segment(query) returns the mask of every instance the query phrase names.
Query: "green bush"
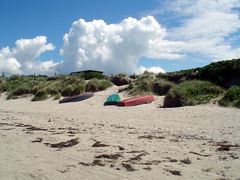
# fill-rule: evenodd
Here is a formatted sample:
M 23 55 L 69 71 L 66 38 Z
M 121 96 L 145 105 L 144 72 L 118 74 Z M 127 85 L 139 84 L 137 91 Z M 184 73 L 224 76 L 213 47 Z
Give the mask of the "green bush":
M 6 82 L 4 78 L 0 78 L 0 93 L 5 92 L 3 91 L 7 91 L 6 90 L 5 86 Z
M 69 96 L 79 94 L 83 92 L 84 92 L 85 88 L 85 80 L 84 80 L 78 76 L 67 76 L 69 77 L 64 77 L 66 78 L 62 81 L 64 82 L 57 87 L 65 86 L 64 87 L 66 88 L 63 88 L 61 92 L 62 96 Z
M 86 80 L 95 79 L 103 79 L 105 77 L 102 73 L 96 72 L 86 72 L 84 73 L 80 73 L 80 77 Z
M 53 99 L 54 100 L 59 100 L 61 98 L 61 94 L 59 93 L 55 95 Z
M 32 101 L 40 101 L 44 100 L 48 98 L 48 93 L 46 89 L 42 89 L 38 91 L 33 98 Z
M 71 94 L 74 95 L 80 94 L 80 93 L 84 92 L 85 88 L 85 84 L 78 84 L 76 85 L 75 85 Z
M 127 91 L 130 95 L 140 95 L 152 93 L 152 89 L 155 78 L 156 77 L 152 74 L 150 73 L 146 73 L 144 74 L 143 74 L 136 79 L 135 82 L 133 82 L 128 86 Z
M 8 80 L 11 81 L 15 81 L 20 79 L 21 77 L 18 75 L 14 75 L 10 76 Z
M 128 75 L 124 74 L 118 74 L 116 75 L 111 77 L 110 80 L 111 82 L 117 86 L 120 86 L 129 84 L 131 81 L 131 79 L 126 76 Z
M 19 96 L 28 95 L 26 94 L 31 94 L 32 90 L 31 88 L 26 85 L 21 85 L 23 86 L 18 87 L 11 92 L 9 94 L 7 98 L 8 99 L 15 99 L 19 97 Z
M 69 85 L 64 88 L 63 89 L 61 92 L 61 95 L 64 96 L 71 96 L 73 91 L 73 86 L 71 85 Z
M 85 84 L 85 80 L 78 76 L 66 76 L 63 80 L 62 85 L 64 86 L 78 84 Z
M 202 81 L 195 80 L 191 81 L 186 81 L 176 86 L 172 89 L 169 91 L 164 100 L 164 107 L 177 107 L 190 105 L 205 104 L 209 102 L 212 98 L 216 98 L 217 97 L 222 93 L 223 93 L 223 89 L 218 86 L 206 81 Z
M 157 95 L 166 95 L 169 91 L 171 89 L 175 86 L 175 84 L 169 81 L 162 79 L 161 79 L 153 83 L 152 89 L 153 87 L 153 92 Z
M 89 80 L 86 86 L 86 91 L 92 92 L 101 91 L 107 89 L 107 88 L 112 86 L 112 83 L 111 82 L 106 80 L 92 79 L 93 80 Z
M 240 72 L 240 59 L 232 59 L 234 60 L 230 60 L 215 62 L 210 64 L 202 68 L 201 67 L 198 74 L 198 78 L 201 79 L 210 81 L 223 87 L 230 87 L 234 85 L 240 85 L 240 80 L 239 76 Z
M 240 108 L 240 86 L 232 86 L 232 87 L 228 89 L 228 90 L 225 94 L 223 98 L 219 101 L 219 105 L 224 106 L 236 107 Z

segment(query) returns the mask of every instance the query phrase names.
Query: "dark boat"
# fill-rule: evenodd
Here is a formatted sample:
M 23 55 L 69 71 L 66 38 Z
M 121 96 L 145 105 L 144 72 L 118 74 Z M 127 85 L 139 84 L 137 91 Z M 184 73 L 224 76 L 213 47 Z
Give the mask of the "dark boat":
M 118 106 L 135 106 L 137 105 L 151 103 L 153 100 L 154 102 L 154 97 L 151 95 L 145 95 L 147 96 L 142 96 L 134 97 L 129 99 L 123 100 L 118 103 Z
M 89 92 L 87 92 L 77 95 L 67 97 L 59 101 L 59 103 L 60 103 L 75 102 L 84 100 L 89 98 L 93 96 L 93 93 Z

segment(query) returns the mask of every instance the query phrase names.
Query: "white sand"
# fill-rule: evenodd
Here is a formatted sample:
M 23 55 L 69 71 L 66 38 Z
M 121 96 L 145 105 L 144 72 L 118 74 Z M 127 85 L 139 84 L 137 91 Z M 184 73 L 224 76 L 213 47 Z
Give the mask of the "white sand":
M 227 152 L 229 145 L 240 145 L 240 110 L 232 108 L 223 108 L 216 105 L 203 105 L 199 106 L 165 109 L 157 107 L 162 103 L 163 97 L 159 97 L 154 103 L 132 107 L 125 107 L 103 106 L 104 99 L 113 92 L 117 92 L 117 88 L 113 87 L 103 92 L 95 93 L 94 97 L 81 102 L 61 104 L 56 101 L 31 102 L 29 98 L 5 101 L 4 96 L 0 97 L 0 180 L 6 180 L 17 179 L 21 180 L 30 179 L 44 180 L 79 179 L 192 179 L 231 179 L 240 178 L 240 147 L 231 147 Z M 77 138 L 79 143 L 71 147 L 54 148 L 49 145 Z M 92 147 L 98 140 L 101 145 L 109 145 L 104 147 Z M 224 151 L 217 151 L 221 146 L 216 143 L 226 144 Z M 31 125 L 38 128 L 45 128 L 41 130 L 31 130 L 31 127 L 25 125 Z M 187 158 L 191 160 L 190 164 L 186 164 L 180 161 Z M 42 138 L 42 142 L 32 142 L 38 138 Z M 174 171 L 180 171 L 180 176 L 174 175 Z

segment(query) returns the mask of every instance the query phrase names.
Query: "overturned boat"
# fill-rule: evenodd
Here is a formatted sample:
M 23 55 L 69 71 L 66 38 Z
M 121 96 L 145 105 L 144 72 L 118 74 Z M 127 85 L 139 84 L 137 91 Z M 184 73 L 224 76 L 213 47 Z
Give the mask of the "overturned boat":
M 127 99 L 123 100 L 119 102 L 118 101 L 118 106 L 134 106 L 144 104 L 150 103 L 155 100 L 153 96 L 151 95 L 146 95 L 144 96 L 140 96 Z
M 90 92 L 83 92 L 85 93 L 80 93 L 82 94 L 67 97 L 59 101 L 59 103 L 62 103 L 75 102 L 81 101 L 89 98 L 93 96 L 94 94 Z

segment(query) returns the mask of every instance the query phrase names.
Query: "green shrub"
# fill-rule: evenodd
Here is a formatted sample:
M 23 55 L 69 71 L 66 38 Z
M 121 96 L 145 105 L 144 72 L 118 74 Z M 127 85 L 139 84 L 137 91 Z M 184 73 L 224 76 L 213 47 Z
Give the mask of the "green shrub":
M 71 85 L 69 85 L 64 88 L 63 89 L 61 92 L 61 95 L 64 96 L 71 96 L 73 91 L 73 86 Z
M 95 79 L 103 79 L 105 77 L 102 73 L 98 72 L 83 72 L 85 73 L 80 73 L 80 77 L 86 80 Z
M 107 89 L 107 88 L 112 86 L 112 83 L 106 80 L 92 79 L 93 80 L 89 80 L 86 86 L 86 91 L 92 92 L 101 91 Z
M 8 80 L 11 81 L 15 81 L 20 79 L 20 76 L 18 75 L 14 75 L 10 76 Z
M 49 93 L 52 97 L 53 96 L 60 93 L 61 89 L 61 81 L 56 81 L 58 80 L 52 82 L 48 82 L 45 87 L 47 89 L 48 95 Z
M 78 84 L 85 84 L 85 80 L 83 79 L 79 76 L 66 76 L 63 80 L 62 85 L 64 86 Z
M 111 82 L 117 86 L 120 86 L 129 84 L 131 81 L 131 79 L 126 76 L 128 75 L 124 74 L 118 74 L 116 75 L 111 77 L 110 80 Z
M 8 99 L 15 99 L 19 97 L 19 96 L 28 95 L 26 94 L 31 94 L 32 90 L 31 88 L 26 85 L 21 85 L 23 86 L 18 87 L 11 92 L 9 94 L 7 98 Z
M 55 95 L 53 99 L 54 100 L 59 100 L 61 98 L 61 94 L 59 93 Z
M 240 85 L 240 81 L 239 77 L 240 71 L 240 59 L 232 59 L 234 60 L 230 60 L 215 62 L 210 64 L 202 68 L 201 67 L 198 74 L 198 78 L 200 79 L 207 80 L 224 87 L 229 87 L 235 85 Z
M 4 78 L 0 78 L 0 93 L 5 92 L 3 91 L 7 91 L 6 90 L 5 86 L 6 82 Z
M 59 87 L 63 86 L 64 87 L 61 92 L 62 96 L 69 96 L 79 94 L 83 92 L 84 92 L 85 86 L 85 80 L 78 76 L 68 76 L 67 78 L 66 76 L 62 83 L 57 87 Z
M 164 107 L 177 107 L 191 105 L 204 104 L 209 102 L 212 98 L 216 98 L 217 97 L 222 93 L 223 93 L 223 89 L 218 86 L 206 81 L 201 81 L 196 80 L 192 81 L 186 81 L 176 86 L 171 90 L 169 91 L 164 100 Z
M 67 96 L 78 94 L 82 92 L 84 92 L 85 86 L 85 82 L 86 81 L 81 78 L 77 77 L 63 76 L 57 76 L 53 78 L 49 78 L 45 76 L 20 76 L 14 75 L 9 78 L 1 78 L 0 85 L 0 92 L 2 92 L 7 91 L 8 97 L 8 99 L 17 98 L 22 96 L 23 95 L 30 94 L 34 95 L 33 101 L 34 100 L 41 100 L 46 98 L 50 96 L 54 97 L 60 94 Z
M 35 81 L 32 89 L 33 94 L 36 94 L 39 90 L 43 89 L 48 86 L 47 82 L 45 81 Z
M 146 73 L 144 74 L 143 74 L 136 79 L 135 82 L 133 82 L 128 86 L 127 91 L 130 95 L 140 95 L 152 93 L 152 89 L 155 78 L 156 77 L 152 74 L 150 73 Z
M 48 94 L 46 89 L 42 89 L 38 91 L 33 98 L 32 101 L 40 101 L 44 100 L 48 98 Z
M 225 94 L 223 98 L 219 101 L 219 105 L 224 106 L 236 107 L 240 108 L 240 86 L 232 86 L 232 87 L 228 89 L 228 90 Z
M 175 84 L 169 81 L 162 79 L 161 79 L 153 83 L 152 89 L 153 87 L 153 92 L 157 95 L 166 95 L 169 91 L 171 89 L 175 86 Z
M 80 93 L 84 92 L 85 88 L 85 84 L 78 84 L 76 85 L 75 85 L 71 94 L 74 95 L 80 94 Z

